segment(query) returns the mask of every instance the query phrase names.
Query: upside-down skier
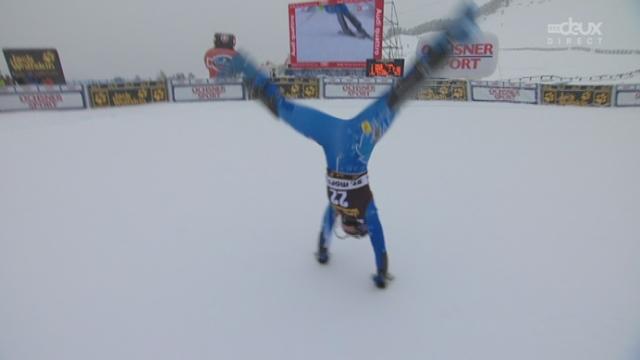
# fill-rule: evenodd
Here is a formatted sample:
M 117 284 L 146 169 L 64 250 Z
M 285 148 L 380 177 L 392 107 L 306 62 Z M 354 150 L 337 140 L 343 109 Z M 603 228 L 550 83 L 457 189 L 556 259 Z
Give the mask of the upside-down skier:
M 450 52 L 450 41 L 465 41 L 474 34 L 477 28 L 474 21 L 475 7 L 466 6 L 460 17 L 450 23 L 446 30 L 435 40 L 430 52 L 419 60 L 404 78 L 400 79 L 388 92 L 379 98 L 352 119 L 340 119 L 325 113 L 287 100 L 265 74 L 261 73 L 245 55 L 240 52 L 232 61 L 235 73 L 243 73 L 245 82 L 259 100 L 277 117 L 283 120 L 298 132 L 316 142 L 323 148 L 327 164 L 327 193 L 329 202 L 325 210 L 317 246 L 316 260 L 325 265 L 329 260 L 330 255 L 328 251 L 335 223 L 340 217 L 340 225 L 346 234 L 356 237 L 369 236 L 375 256 L 376 271 L 372 278 L 377 287 L 384 289 L 391 278 L 389 271 L 389 263 L 383 231 L 378 212 L 370 187 L 367 166 L 374 147 L 388 130 L 403 102 L 412 96 L 421 81 L 432 75 Z

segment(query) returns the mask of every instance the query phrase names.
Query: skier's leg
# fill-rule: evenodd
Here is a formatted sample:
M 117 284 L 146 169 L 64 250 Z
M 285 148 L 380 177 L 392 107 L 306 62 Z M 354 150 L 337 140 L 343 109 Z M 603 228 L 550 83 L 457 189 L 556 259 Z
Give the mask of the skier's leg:
M 355 35 L 349 27 L 344 17 L 344 14 L 340 12 L 337 12 L 336 15 L 339 23 L 341 27 L 342 31 L 343 34 L 351 36 L 355 36 Z
M 329 254 L 328 250 L 336 217 L 335 211 L 331 205 L 328 205 L 325 211 L 323 218 L 322 227 L 319 236 L 318 243 L 318 247 L 316 255 L 317 261 L 323 264 L 328 262 L 329 258 Z
M 335 134 L 335 128 L 341 125 L 343 121 L 318 110 L 287 100 L 278 87 L 267 75 L 260 71 L 254 63 L 245 55 L 239 51 L 232 59 L 233 68 L 235 73 L 244 75 L 244 82 L 255 98 L 261 101 L 270 111 L 275 116 L 283 120 L 298 132 L 323 146 L 333 138 Z
M 359 36 L 362 37 L 367 38 L 371 38 L 371 37 L 362 26 L 361 22 L 359 21 L 355 15 L 353 15 L 347 8 L 347 10 L 344 14 L 348 20 L 352 23 L 358 32 Z
M 380 221 L 374 201 L 371 201 L 366 210 L 365 218 L 371 242 L 374 252 L 377 272 L 374 278 L 375 285 L 381 288 L 384 288 L 389 277 L 388 272 L 388 259 L 385 242 L 382 226 Z

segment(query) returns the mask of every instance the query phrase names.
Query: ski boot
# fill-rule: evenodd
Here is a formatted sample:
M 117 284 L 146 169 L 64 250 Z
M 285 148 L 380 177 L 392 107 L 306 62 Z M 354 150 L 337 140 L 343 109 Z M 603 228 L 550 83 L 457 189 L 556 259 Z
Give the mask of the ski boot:
M 372 275 L 372 279 L 376 287 L 382 289 L 386 288 L 389 281 L 393 280 L 393 276 L 388 272 L 388 259 L 386 251 L 383 255 L 383 259 L 382 266 L 378 269 L 376 274 Z
M 385 272 L 381 270 L 380 269 L 377 273 L 372 276 L 372 279 L 374 283 L 377 288 L 382 289 L 386 288 L 387 284 L 391 281 L 393 280 L 393 276 L 387 272 Z

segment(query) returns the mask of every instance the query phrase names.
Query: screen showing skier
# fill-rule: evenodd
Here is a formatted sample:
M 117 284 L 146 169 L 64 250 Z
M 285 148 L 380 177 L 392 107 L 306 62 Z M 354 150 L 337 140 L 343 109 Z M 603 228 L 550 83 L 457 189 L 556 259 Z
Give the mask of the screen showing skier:
M 331 0 L 289 4 L 290 54 L 290 65 L 295 68 L 365 68 L 367 58 L 380 59 L 382 55 L 382 36 L 384 0 Z

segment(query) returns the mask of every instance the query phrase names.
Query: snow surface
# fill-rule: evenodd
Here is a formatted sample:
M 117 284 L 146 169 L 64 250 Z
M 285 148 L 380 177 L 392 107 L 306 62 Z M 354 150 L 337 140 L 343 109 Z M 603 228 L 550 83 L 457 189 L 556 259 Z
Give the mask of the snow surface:
M 254 102 L 221 102 L 217 103 L 169 104 L 89 111 L 1 114 L 0 124 L 0 360 L 251 359 L 348 359 L 637 360 L 640 356 L 640 126 L 637 109 L 600 109 L 499 104 L 410 102 L 372 157 L 370 176 L 387 238 L 394 283 L 382 292 L 368 279 L 374 268 L 372 249 L 366 239 L 334 239 L 331 264 L 319 266 L 312 257 L 325 203 L 324 160 L 320 148 L 273 119 Z M 367 101 L 311 101 L 307 103 L 346 118 L 357 113 Z

